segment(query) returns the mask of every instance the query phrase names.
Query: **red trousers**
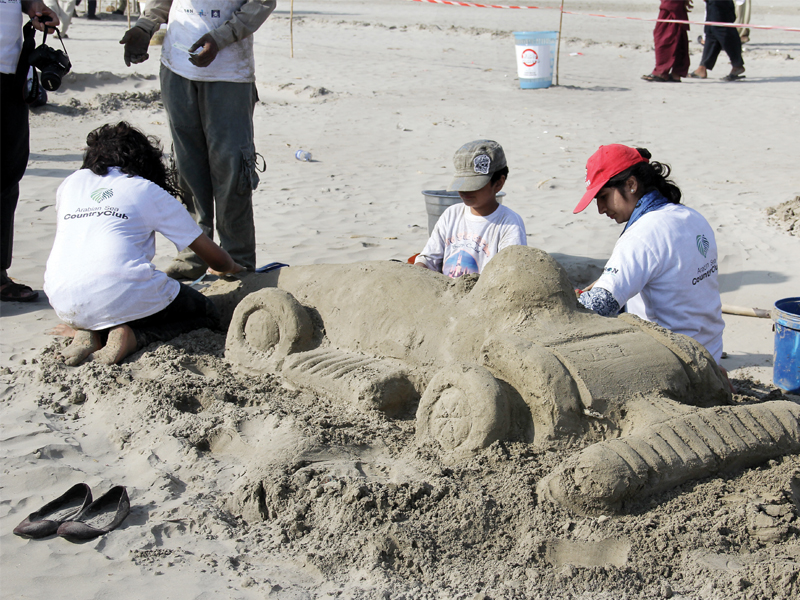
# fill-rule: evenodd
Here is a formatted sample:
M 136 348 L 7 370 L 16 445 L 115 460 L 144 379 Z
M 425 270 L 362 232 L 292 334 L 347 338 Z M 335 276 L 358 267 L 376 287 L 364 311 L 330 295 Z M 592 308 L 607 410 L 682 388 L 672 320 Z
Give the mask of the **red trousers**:
M 677 77 L 687 77 L 690 65 L 688 32 L 689 24 L 665 23 L 658 22 L 654 30 L 654 39 L 656 63 L 653 73 L 667 78 L 670 74 Z M 681 0 L 661 0 L 658 19 L 666 19 L 689 20 L 685 2 Z

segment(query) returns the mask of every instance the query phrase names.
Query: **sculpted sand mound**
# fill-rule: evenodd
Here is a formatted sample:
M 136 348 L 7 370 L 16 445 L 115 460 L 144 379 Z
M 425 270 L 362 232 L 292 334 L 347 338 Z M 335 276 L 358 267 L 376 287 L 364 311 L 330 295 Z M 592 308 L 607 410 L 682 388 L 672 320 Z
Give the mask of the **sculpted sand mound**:
M 248 373 L 276 373 L 299 386 L 327 395 L 343 405 L 364 410 L 379 409 L 394 417 L 415 411 L 417 445 L 430 445 L 447 463 L 462 461 L 498 441 L 529 443 L 538 448 L 566 448 L 607 440 L 568 460 L 539 485 L 539 498 L 557 501 L 577 512 L 617 512 L 633 498 L 652 494 L 723 469 L 756 463 L 800 449 L 800 412 L 785 404 L 768 405 L 755 412 L 724 407 L 700 413 L 690 407 L 726 404 L 731 400 L 716 364 L 703 347 L 690 339 L 627 315 L 617 319 L 602 318 L 578 306 L 567 275 L 557 262 L 540 250 L 517 246 L 501 251 L 480 276 L 455 280 L 400 262 L 285 268 L 278 277 L 277 286 L 248 295 L 234 310 L 226 344 L 226 357 Z

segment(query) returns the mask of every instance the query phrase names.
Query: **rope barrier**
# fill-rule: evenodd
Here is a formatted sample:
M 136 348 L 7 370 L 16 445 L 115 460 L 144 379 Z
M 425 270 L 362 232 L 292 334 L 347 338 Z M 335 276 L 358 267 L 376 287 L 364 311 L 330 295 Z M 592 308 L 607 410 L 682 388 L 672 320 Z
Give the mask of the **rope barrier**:
M 646 22 L 655 22 L 685 24 L 706 25 L 721 27 L 744 28 L 766 30 L 777 30 L 793 32 L 800 32 L 800 28 L 794 27 L 762 25 L 730 23 L 684 20 L 660 19 L 598 14 L 563 10 L 559 7 L 545 6 L 516 6 L 472 3 L 453 0 L 411 0 L 409 1 L 478 8 L 510 9 L 557 10 L 564 14 L 602 18 L 630 20 Z

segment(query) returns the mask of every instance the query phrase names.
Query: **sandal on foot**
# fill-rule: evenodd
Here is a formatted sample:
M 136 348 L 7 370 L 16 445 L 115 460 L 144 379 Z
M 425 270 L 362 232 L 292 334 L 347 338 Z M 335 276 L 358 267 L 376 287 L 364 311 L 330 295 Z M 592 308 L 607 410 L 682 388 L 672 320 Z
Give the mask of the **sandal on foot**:
M 0 288 L 0 301 L 27 302 L 31 302 L 37 300 L 39 294 L 29 286 L 17 283 L 10 280 Z
M 707 75 L 701 75 L 695 72 L 691 72 L 690 75 L 691 78 L 706 79 L 707 77 Z
M 641 78 L 646 81 L 655 82 L 665 82 L 669 81 L 669 79 L 660 75 L 653 73 L 647 74 L 642 76 Z
M 745 77 L 745 75 L 741 74 L 728 74 L 722 78 L 723 81 L 727 81 L 731 82 L 746 78 Z

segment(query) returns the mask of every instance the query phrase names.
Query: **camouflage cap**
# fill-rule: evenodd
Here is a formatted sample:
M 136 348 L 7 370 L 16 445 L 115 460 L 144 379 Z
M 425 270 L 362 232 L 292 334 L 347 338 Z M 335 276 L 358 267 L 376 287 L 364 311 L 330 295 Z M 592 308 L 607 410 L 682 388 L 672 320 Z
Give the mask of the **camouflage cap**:
M 452 191 L 470 192 L 479 190 L 489 183 L 493 174 L 507 165 L 503 149 L 497 142 L 490 140 L 477 140 L 468 143 L 459 148 L 454 156 L 455 175 L 447 190 Z

